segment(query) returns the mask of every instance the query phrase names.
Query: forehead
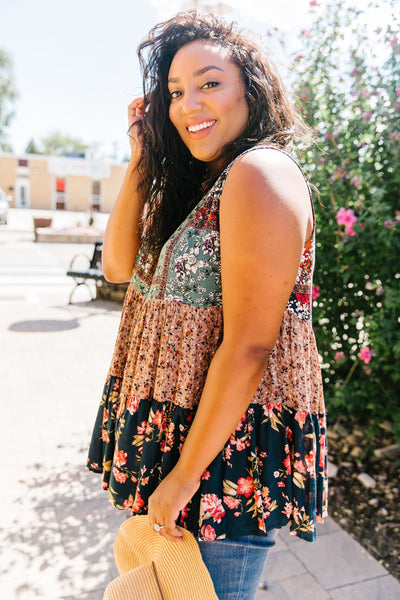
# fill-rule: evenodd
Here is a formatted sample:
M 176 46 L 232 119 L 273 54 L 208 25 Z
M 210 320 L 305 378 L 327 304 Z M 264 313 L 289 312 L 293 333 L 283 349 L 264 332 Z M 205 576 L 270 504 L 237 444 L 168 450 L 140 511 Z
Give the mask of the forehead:
M 225 70 L 228 69 L 235 69 L 239 71 L 239 69 L 232 59 L 228 49 L 216 43 L 200 40 L 188 43 L 178 50 L 172 61 L 169 72 L 169 77 L 177 75 L 179 70 L 188 69 L 194 71 L 205 66 L 214 65 Z

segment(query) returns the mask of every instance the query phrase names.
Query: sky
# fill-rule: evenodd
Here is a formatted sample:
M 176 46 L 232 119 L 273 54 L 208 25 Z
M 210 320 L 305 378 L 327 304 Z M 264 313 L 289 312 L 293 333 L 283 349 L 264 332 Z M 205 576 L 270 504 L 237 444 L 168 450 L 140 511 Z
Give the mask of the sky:
M 8 141 L 16 153 L 23 153 L 29 138 L 39 139 L 56 130 L 80 139 L 93 146 L 99 156 L 113 157 L 118 161 L 127 156 L 129 149 L 126 112 L 129 102 L 141 93 L 141 81 L 135 49 L 153 25 L 187 7 L 196 0 L 82 0 L 0 0 L 1 46 L 12 55 L 18 99 L 15 105 L 15 116 L 8 131 Z M 222 3 L 226 17 L 254 30 L 262 36 L 273 27 L 285 32 L 298 32 L 312 22 L 309 0 L 227 0 Z M 211 0 L 197 0 L 202 3 L 219 4 Z

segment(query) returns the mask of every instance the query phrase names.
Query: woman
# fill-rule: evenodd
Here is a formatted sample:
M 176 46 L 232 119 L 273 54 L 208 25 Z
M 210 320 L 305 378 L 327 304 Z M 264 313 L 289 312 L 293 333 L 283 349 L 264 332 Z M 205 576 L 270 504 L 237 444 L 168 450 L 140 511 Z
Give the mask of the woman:
M 311 298 L 315 223 L 309 187 L 298 165 L 282 150 L 304 130 L 269 59 L 249 36 L 215 17 L 184 13 L 154 28 L 138 49 L 144 77 L 144 96 L 129 105 L 129 130 L 132 154 L 124 183 L 109 220 L 104 240 L 103 267 L 107 280 L 118 282 L 130 280 L 114 354 L 89 451 L 88 469 L 103 473 L 103 483 L 116 507 L 147 514 L 153 527 L 170 541 L 179 541 L 181 533 L 175 524 L 183 525 L 197 536 L 202 554 L 220 599 L 253 599 L 266 556 L 277 529 L 289 523 L 292 533 L 307 540 L 315 540 L 315 524 L 326 514 L 326 434 L 320 370 L 311 321 Z

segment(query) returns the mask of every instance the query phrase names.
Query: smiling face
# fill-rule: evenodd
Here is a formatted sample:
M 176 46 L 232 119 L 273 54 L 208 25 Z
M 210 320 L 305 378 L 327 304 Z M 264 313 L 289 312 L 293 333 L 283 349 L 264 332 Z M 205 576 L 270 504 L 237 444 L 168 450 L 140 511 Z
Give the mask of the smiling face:
M 216 44 L 205 41 L 196 41 L 183 46 L 174 56 L 168 76 L 168 84 L 170 99 L 169 115 L 182 140 L 194 157 L 213 166 L 218 164 L 224 146 L 238 138 L 247 123 L 249 111 L 245 97 L 245 87 L 240 69 L 231 59 L 227 50 Z

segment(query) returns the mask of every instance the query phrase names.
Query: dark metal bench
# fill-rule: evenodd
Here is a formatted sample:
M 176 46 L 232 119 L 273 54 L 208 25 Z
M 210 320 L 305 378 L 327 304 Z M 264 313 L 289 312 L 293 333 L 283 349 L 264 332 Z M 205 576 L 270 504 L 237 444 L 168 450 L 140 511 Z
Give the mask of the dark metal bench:
M 92 258 L 90 259 L 87 255 L 81 254 L 76 255 L 71 261 L 67 275 L 73 278 L 75 282 L 75 286 L 72 290 L 69 299 L 69 304 L 72 304 L 72 297 L 77 288 L 82 285 L 86 285 L 90 293 L 92 301 L 94 298 L 87 282 L 89 280 L 95 281 L 96 288 L 104 282 L 106 281 L 102 271 L 101 258 L 103 242 L 98 240 L 95 244 Z M 85 270 L 80 270 L 74 269 L 74 264 L 77 258 L 84 256 L 89 262 L 89 267 Z

